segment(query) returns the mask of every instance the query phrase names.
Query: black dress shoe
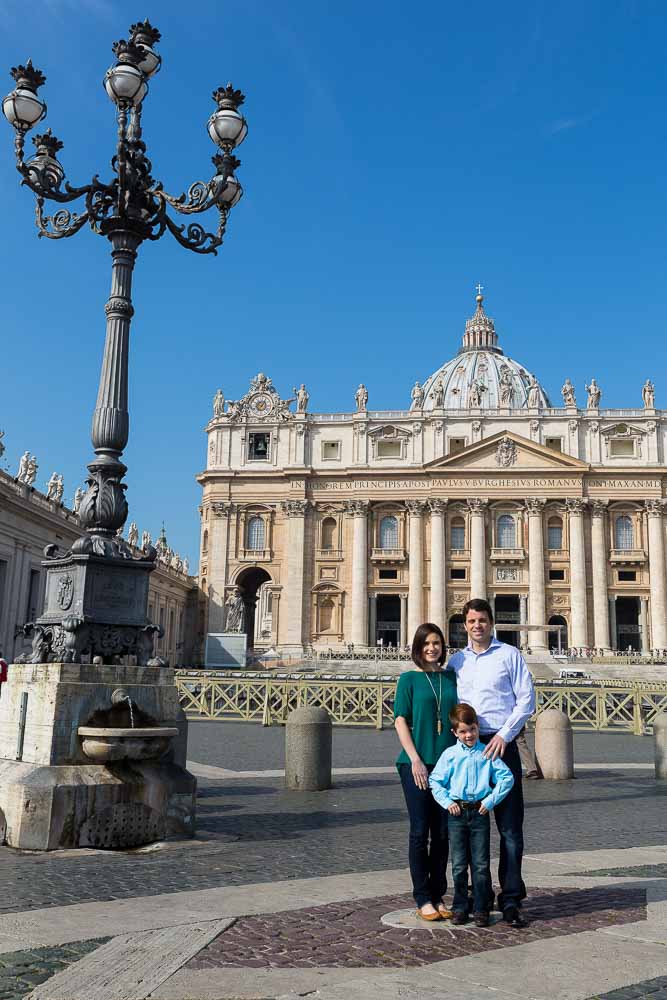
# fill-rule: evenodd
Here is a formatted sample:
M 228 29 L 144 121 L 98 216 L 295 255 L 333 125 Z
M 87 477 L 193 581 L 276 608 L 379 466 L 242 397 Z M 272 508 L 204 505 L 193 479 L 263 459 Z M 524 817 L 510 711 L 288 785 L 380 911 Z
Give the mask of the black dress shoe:
M 472 913 L 475 926 L 481 928 L 489 926 L 489 913 L 482 911 Z
M 452 918 L 452 923 L 455 925 L 465 925 L 468 921 L 468 913 L 464 911 L 454 911 Z
M 503 911 L 503 920 L 512 927 L 519 928 L 524 928 L 528 926 L 527 922 L 523 917 L 518 907 L 513 905 L 506 907 Z

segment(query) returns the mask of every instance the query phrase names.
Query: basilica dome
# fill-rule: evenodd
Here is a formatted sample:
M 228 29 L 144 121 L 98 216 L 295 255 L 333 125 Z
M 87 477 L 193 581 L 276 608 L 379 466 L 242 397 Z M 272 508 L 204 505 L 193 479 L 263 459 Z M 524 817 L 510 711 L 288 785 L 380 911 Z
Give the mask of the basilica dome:
M 482 295 L 478 293 L 476 313 L 466 322 L 462 345 L 457 355 L 432 374 L 420 388 L 417 383 L 412 391 L 412 409 L 431 410 L 435 408 L 454 409 L 494 409 L 500 407 L 522 408 L 551 406 L 549 399 L 535 377 L 521 364 L 505 355 L 499 346 L 493 320 L 484 312 Z

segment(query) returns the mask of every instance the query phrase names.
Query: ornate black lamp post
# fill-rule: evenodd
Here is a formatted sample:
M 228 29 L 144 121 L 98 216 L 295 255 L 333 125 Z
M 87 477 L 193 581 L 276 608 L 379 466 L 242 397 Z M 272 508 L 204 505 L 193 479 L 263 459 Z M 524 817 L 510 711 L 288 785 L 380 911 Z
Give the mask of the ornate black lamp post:
M 117 61 L 104 76 L 104 87 L 117 108 L 118 144 L 111 162 L 114 176 L 106 183 L 96 175 L 85 187 L 71 187 L 57 155 L 64 146 L 50 130 L 34 137 L 35 156 L 24 159 L 25 134 L 46 116 L 46 106 L 37 93 L 46 77 L 29 62 L 10 71 L 17 87 L 2 102 L 3 113 L 15 130 L 16 165 L 24 183 L 36 195 L 36 222 L 39 235 L 58 240 L 74 235 L 86 225 L 111 241 L 112 271 L 111 293 L 106 305 L 106 339 L 91 438 L 95 453 L 79 515 L 85 533 L 67 553 L 60 554 L 54 546 L 48 547 L 46 602 L 43 615 L 25 628 L 33 634 L 32 662 L 52 660 L 79 661 L 82 655 L 101 655 L 106 662 L 131 653 L 144 665 L 152 655 L 153 637 L 160 628 L 147 621 L 148 575 L 155 566 L 155 550 L 152 546 L 138 558 L 120 534 L 128 513 L 123 478 L 127 470 L 120 459 L 128 439 L 128 365 L 132 274 L 137 251 L 143 240 L 156 241 L 168 230 L 182 246 L 199 254 L 215 253 L 222 242 L 228 215 L 243 193 L 234 171 L 240 165 L 232 152 L 247 135 L 247 124 L 238 110 L 245 97 L 230 84 L 213 92 L 216 109 L 207 123 L 210 137 L 220 150 L 212 159 L 216 170 L 210 181 L 193 183 L 186 194 L 171 196 L 153 179 L 141 128 L 142 103 L 148 92 L 148 80 L 159 71 L 161 60 L 154 47 L 161 33 L 147 21 L 130 26 L 130 37 L 112 45 Z M 197 221 L 178 225 L 168 214 L 168 208 L 188 217 L 215 208 L 219 219 L 215 233 L 207 232 Z M 83 199 L 80 212 L 61 207 L 51 215 L 45 214 L 46 200 L 64 205 Z

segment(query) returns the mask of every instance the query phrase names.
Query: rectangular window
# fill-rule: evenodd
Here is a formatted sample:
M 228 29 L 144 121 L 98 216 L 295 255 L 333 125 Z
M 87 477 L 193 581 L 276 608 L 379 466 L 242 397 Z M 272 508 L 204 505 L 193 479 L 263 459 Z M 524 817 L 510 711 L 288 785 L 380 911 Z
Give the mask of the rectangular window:
M 454 568 L 454 567 L 450 569 L 450 579 L 455 580 L 466 580 L 466 568 Z
M 452 525 L 451 530 L 451 549 L 460 551 L 465 549 L 465 525 Z
M 545 437 L 545 443 L 546 447 L 556 451 L 562 451 L 562 437 Z
M 340 457 L 341 441 L 322 441 L 322 460 L 338 460 Z
M 169 614 L 169 623 L 167 640 L 167 644 L 170 649 L 173 643 L 174 635 L 174 612 L 172 609 Z
M 378 578 L 381 580 L 398 580 L 398 571 L 395 569 L 380 569 L 378 572 Z
M 149 623 L 153 623 L 154 613 L 154 611 L 153 604 L 149 604 L 148 607 L 148 619 Z
M 626 570 L 618 570 L 618 582 L 635 582 L 637 578 L 636 571 Z
M 565 570 L 561 569 L 549 569 L 549 579 L 553 581 L 565 581 Z
M 264 432 L 250 432 L 248 438 L 248 459 L 252 461 L 264 461 L 269 459 L 270 445 L 270 433 Z
M 401 458 L 401 441 L 378 441 L 377 448 L 377 454 L 378 458 Z
M 635 450 L 634 447 L 634 440 L 620 439 L 610 441 L 610 453 L 612 457 L 634 457 Z
M 40 610 L 38 606 L 41 574 L 39 570 L 31 569 L 30 572 L 25 622 L 33 622 L 38 615 Z
M 450 437 L 448 440 L 448 454 L 453 454 L 464 450 L 466 446 L 466 442 L 465 438 L 461 437 Z

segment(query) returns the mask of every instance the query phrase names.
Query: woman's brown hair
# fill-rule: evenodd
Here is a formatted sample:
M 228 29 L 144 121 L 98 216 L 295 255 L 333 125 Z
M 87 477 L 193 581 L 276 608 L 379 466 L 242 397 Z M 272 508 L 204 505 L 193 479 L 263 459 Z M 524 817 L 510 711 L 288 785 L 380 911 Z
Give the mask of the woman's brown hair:
M 441 644 L 441 653 L 438 663 L 442 665 L 446 657 L 447 650 L 444 636 L 442 631 L 437 625 L 427 622 L 422 624 L 416 629 L 412 644 L 411 655 L 413 662 L 420 668 L 424 668 L 423 657 L 423 650 L 428 636 L 434 633 L 440 638 Z

